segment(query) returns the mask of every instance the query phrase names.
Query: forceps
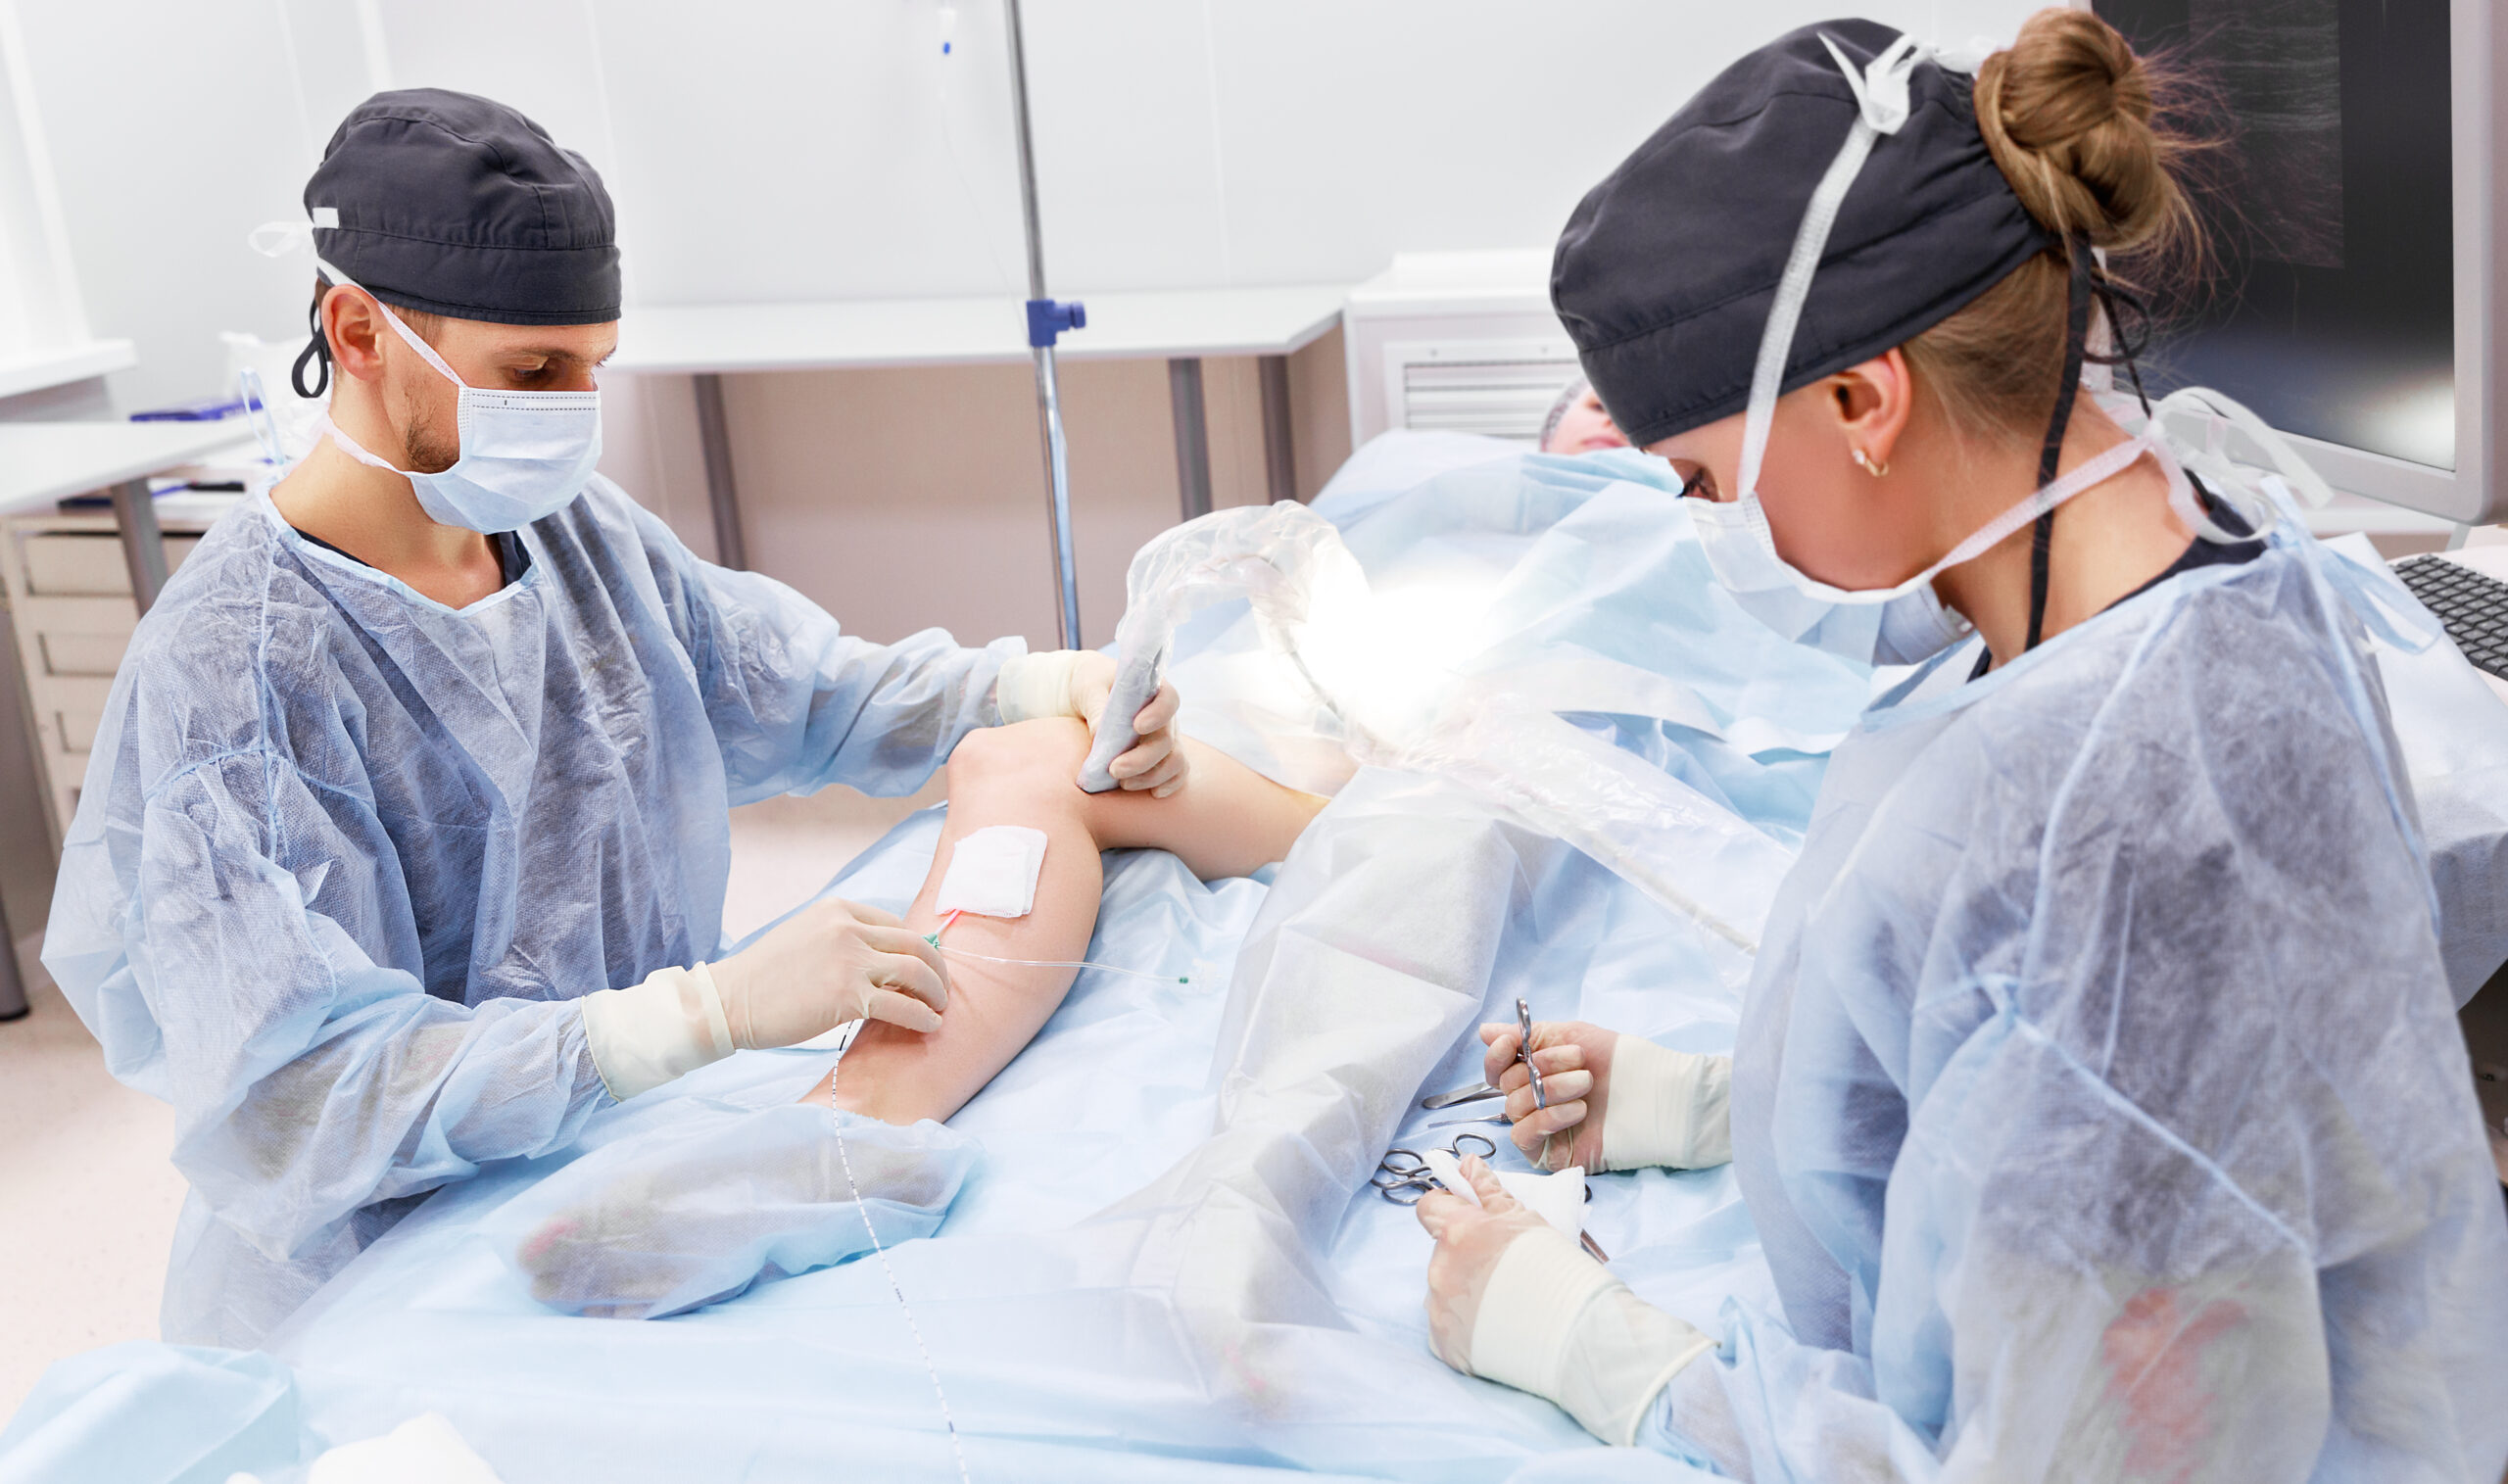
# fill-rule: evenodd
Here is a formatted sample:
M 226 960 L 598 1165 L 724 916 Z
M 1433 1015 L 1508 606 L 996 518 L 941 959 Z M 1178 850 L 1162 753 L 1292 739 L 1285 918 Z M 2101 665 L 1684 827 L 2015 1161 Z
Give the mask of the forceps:
M 1386 1201 L 1405 1206 L 1416 1205 L 1425 1193 L 1446 1188 L 1433 1174 L 1423 1157 L 1413 1150 L 1390 1148 L 1369 1180 Z M 1475 1154 L 1485 1161 L 1495 1157 L 1496 1142 L 1476 1132 L 1458 1135 L 1448 1151 L 1458 1159 Z
M 1530 1043 L 1532 1036 L 1532 1023 L 1527 1000 L 1519 996 L 1517 1001 L 1519 1034 L 1518 1061 L 1526 1068 L 1535 1096 L 1537 1109 L 1547 1109 L 1547 1097 L 1543 1077 L 1530 1059 Z M 1504 1095 L 1500 1089 L 1483 1082 L 1423 1098 L 1421 1105 L 1423 1110 L 1436 1111 L 1464 1103 Z M 1502 1116 L 1462 1121 L 1498 1123 L 1511 1121 Z

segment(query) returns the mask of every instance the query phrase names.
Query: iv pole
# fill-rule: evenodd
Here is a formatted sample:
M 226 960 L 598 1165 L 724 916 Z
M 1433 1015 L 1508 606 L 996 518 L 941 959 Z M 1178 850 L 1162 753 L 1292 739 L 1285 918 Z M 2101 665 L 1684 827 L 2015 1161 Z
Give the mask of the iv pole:
M 1057 583 L 1060 646 L 1068 649 L 1082 646 L 1069 491 L 1066 444 L 1056 377 L 1056 345 L 1061 331 L 1085 327 L 1085 309 L 1078 302 L 1058 303 L 1047 296 L 1025 73 L 1020 0 L 1004 0 L 1024 220 L 1029 288 L 1026 310 L 1029 339 L 1035 361 L 1038 405 L 1045 448 L 1048 503 Z

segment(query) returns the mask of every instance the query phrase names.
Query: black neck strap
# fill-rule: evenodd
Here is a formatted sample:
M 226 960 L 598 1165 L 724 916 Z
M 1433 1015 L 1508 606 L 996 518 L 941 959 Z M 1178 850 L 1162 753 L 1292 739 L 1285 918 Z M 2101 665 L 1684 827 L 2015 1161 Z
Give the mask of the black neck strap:
M 309 312 L 311 340 L 291 366 L 291 384 L 300 398 L 311 400 L 320 397 L 328 387 L 331 375 L 331 359 L 326 338 L 320 322 L 321 296 L 317 296 Z M 319 368 L 319 380 L 310 388 L 307 384 L 307 366 L 317 359 Z
M 2042 450 L 2037 479 L 2040 490 L 2055 482 L 2061 450 L 2075 402 L 2085 358 L 2094 291 L 2095 262 L 2088 244 L 2069 238 L 2068 329 L 2061 381 Z M 2038 515 L 2033 528 L 2030 614 L 2024 651 L 2035 648 L 2042 640 L 2048 598 L 2054 510 L 2050 508 Z
M 2152 413 L 2152 406 L 2139 370 L 2138 359 L 2149 339 L 2151 314 L 2147 300 L 2099 271 L 2093 275 L 2092 288 L 2103 311 L 2112 344 L 2104 355 L 2086 355 L 2085 360 L 2111 367 L 2124 366 L 2146 418 Z

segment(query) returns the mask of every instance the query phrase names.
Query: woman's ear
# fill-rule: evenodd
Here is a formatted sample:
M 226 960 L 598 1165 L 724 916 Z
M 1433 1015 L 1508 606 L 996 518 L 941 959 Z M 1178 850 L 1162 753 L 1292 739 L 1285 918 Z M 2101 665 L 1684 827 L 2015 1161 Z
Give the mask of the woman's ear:
M 1894 348 L 1883 355 L 1841 371 L 1828 378 L 1840 434 L 1853 454 L 1858 454 L 1870 463 L 1886 467 L 1912 413 L 1914 392 L 1911 371 L 1903 350 Z

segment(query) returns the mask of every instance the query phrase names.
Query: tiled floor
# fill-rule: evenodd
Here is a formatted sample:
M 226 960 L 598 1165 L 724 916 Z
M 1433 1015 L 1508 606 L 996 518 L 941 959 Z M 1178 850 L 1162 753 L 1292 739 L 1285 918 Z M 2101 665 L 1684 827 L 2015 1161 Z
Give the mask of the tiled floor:
M 0 1027 L 0 1419 L 13 1412 L 52 1360 L 106 1344 L 155 1336 L 165 1265 L 185 1183 L 168 1161 L 173 1120 L 168 1107 L 112 1079 L 96 1044 L 34 961 L 30 942 L 21 956 L 29 973 L 30 1018 Z M 743 935 L 814 893 L 850 858 L 913 809 L 940 797 L 937 787 L 915 800 L 873 800 L 835 788 L 811 798 L 783 797 L 735 811 L 726 930 Z
M 174 1122 L 168 1106 L 117 1082 L 105 1072 L 97 1046 L 47 978 L 29 982 L 30 1018 L 0 1027 L 0 1415 L 12 1412 L 51 1360 L 105 1344 L 155 1336 L 164 1269 L 185 1184 L 168 1161 Z M 29 952 L 21 961 L 39 974 Z

